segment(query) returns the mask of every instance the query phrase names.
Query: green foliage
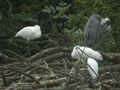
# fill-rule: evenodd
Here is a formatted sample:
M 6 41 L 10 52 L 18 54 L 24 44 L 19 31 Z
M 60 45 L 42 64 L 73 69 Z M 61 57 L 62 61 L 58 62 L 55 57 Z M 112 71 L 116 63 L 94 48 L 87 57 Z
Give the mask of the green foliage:
M 36 19 L 35 18 L 31 13 L 26 13 L 22 12 L 24 13 L 15 14 L 15 19 L 22 22 L 31 22 L 38 23 L 38 20 Z
M 60 42 L 61 42 L 61 39 L 59 38 L 62 38 L 62 45 L 65 45 L 71 47 L 76 44 L 84 45 L 83 40 L 83 34 L 85 25 L 90 15 L 97 13 L 104 17 L 108 17 L 111 18 L 112 30 L 111 34 L 104 40 L 102 46 L 101 45 L 101 50 L 108 52 L 119 52 L 120 50 L 119 45 L 120 47 L 120 41 L 119 43 L 120 35 L 120 25 L 120 10 L 119 5 L 120 1 L 118 0 L 26 0 L 28 1 L 20 0 L 8 0 L 8 3 L 7 1 L 1 2 L 0 6 L 2 7 L 0 10 L 0 22 L 1 20 L 0 28 L 1 26 L 0 33 L 1 33 L 0 37 L 7 36 L 13 37 L 17 30 L 18 30 L 24 26 L 28 25 L 39 24 L 42 28 L 43 35 L 48 35 L 50 39 Z M 43 38 L 42 40 L 46 39 L 47 38 Z

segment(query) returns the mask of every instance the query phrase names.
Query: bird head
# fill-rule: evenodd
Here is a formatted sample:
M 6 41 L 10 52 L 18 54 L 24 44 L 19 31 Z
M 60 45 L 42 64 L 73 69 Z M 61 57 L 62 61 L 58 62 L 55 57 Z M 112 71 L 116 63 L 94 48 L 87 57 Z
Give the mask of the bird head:
M 34 27 L 40 30 L 40 26 L 39 25 L 35 25 Z
M 81 52 L 79 48 L 81 47 L 78 45 L 76 45 L 73 49 L 72 53 L 71 54 L 72 58 L 77 59 L 81 58 L 80 57 L 79 54 L 81 54 Z
M 107 33 L 111 31 L 111 22 L 109 18 L 102 18 L 101 21 L 101 27 L 103 31 L 103 33 Z
M 110 24 L 110 19 L 108 18 L 102 18 L 101 23 L 101 25 L 108 24 Z

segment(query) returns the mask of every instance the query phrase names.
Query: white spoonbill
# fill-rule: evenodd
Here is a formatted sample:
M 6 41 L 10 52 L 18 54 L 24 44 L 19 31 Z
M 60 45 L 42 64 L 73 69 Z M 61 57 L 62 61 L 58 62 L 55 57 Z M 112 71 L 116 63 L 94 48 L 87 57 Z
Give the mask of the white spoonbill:
M 32 40 L 39 38 L 40 38 L 42 33 L 41 34 L 41 29 L 39 25 L 36 25 L 32 26 L 28 26 L 23 28 L 19 31 L 16 33 L 15 37 L 20 37 L 27 40 L 28 46 L 28 52 L 30 56 L 30 54 L 29 41 Z
M 72 58 L 77 59 L 79 60 L 83 58 L 83 59 L 87 59 L 89 57 L 96 59 L 94 60 L 98 60 L 102 61 L 103 59 L 102 55 L 99 53 L 99 52 L 87 47 L 76 45 L 73 49 L 73 50 L 71 54 Z
M 36 26 L 28 26 L 23 28 L 19 31 L 16 33 L 15 37 L 22 37 L 22 38 L 27 40 L 28 41 L 36 39 L 41 37 L 41 30 L 39 25 L 34 25 Z
M 98 64 L 96 60 L 92 58 L 88 58 L 87 61 L 87 67 L 88 71 L 92 78 L 92 79 L 96 79 L 98 75 Z

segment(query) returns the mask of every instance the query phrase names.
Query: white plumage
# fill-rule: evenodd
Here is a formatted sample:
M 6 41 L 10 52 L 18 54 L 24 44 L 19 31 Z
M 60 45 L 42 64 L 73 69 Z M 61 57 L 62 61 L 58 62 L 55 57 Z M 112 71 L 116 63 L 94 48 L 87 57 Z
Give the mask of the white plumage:
M 73 49 L 72 53 L 71 54 L 72 58 L 77 59 L 81 59 L 81 57 L 84 58 L 88 59 L 87 58 L 89 57 L 94 58 L 94 59 L 102 61 L 103 59 L 102 55 L 99 53 L 99 52 L 87 47 L 76 45 Z
M 41 30 L 39 25 L 34 25 L 36 26 L 28 26 L 23 28 L 19 31 L 16 33 L 15 37 L 21 37 L 27 40 L 28 41 L 36 39 L 41 37 Z
M 98 64 L 95 59 L 92 58 L 88 58 L 87 63 L 87 67 L 88 71 L 92 78 L 92 79 L 96 79 L 98 75 Z

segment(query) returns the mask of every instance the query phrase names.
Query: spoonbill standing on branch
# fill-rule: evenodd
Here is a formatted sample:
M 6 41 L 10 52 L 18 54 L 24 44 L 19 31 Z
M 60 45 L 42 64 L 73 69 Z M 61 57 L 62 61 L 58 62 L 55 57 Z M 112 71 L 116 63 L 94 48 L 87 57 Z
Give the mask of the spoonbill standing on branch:
M 39 25 L 35 25 L 33 26 L 28 26 L 23 28 L 19 31 L 16 33 L 15 37 L 20 37 L 24 39 L 26 39 L 29 46 L 29 41 L 32 40 L 39 38 L 40 38 L 42 33 L 41 34 L 41 29 Z M 30 49 L 28 45 L 28 50 L 29 52 L 28 53 L 30 54 L 30 50 L 29 49 Z
M 71 54 L 72 58 L 80 60 L 83 60 L 80 62 L 84 63 L 83 59 L 86 59 L 90 57 L 96 59 L 94 60 L 98 60 L 102 61 L 103 59 L 102 55 L 99 53 L 99 52 L 87 47 L 76 45 L 73 49 L 73 50 Z
M 90 18 L 89 18 L 87 23 L 85 27 L 84 36 L 84 42 L 86 46 L 92 48 L 97 49 L 100 45 L 102 41 L 107 35 L 111 30 L 110 19 L 108 18 L 103 18 L 99 15 L 97 14 L 93 14 L 95 15 L 90 16 Z

